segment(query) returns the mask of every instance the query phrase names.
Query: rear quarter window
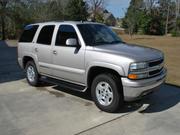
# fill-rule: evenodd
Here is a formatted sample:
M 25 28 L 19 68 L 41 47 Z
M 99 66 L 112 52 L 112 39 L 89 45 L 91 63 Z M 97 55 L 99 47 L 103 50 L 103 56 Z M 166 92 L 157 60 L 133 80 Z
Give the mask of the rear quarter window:
M 25 27 L 23 32 L 20 38 L 19 42 L 32 42 L 32 41 L 37 30 L 39 26 L 40 25 L 29 25 Z

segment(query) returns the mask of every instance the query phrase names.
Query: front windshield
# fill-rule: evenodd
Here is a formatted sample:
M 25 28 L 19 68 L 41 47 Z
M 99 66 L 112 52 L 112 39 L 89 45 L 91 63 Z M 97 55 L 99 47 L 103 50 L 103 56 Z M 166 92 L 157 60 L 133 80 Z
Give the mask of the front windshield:
M 80 24 L 78 25 L 77 25 L 79 29 L 86 44 L 87 45 L 94 46 L 108 44 L 114 44 L 121 43 L 122 41 L 111 29 L 104 25 L 98 24 Z

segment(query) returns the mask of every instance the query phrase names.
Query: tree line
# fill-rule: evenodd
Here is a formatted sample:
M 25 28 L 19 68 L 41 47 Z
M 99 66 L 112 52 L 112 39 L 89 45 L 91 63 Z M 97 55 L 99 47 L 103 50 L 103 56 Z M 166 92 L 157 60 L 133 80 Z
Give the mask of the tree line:
M 87 1 L 81 0 L 0 0 L 0 38 L 4 40 L 7 39 L 14 39 L 18 38 L 24 26 L 28 24 L 39 22 L 52 21 L 73 20 L 78 21 L 83 20 L 81 21 L 87 20 L 91 12 L 91 17 L 95 22 L 98 17 L 97 9 L 102 8 L 104 8 L 104 0 L 85 0 Z
M 131 0 L 130 5 L 127 11 L 124 19 L 122 24 L 124 28 L 126 28 L 128 33 L 131 35 L 135 33 L 143 34 L 156 35 L 166 35 L 171 32 L 173 36 L 180 36 L 180 14 L 179 16 L 180 10 L 180 0 Z
M 105 11 L 105 6 L 107 1 L 103 0 L 0 0 L 0 39 L 15 39 L 19 37 L 24 26 L 28 24 L 39 22 L 52 21 L 73 20 L 80 21 L 80 20 L 84 21 L 90 18 L 93 21 L 104 23 L 109 23 L 104 20 L 102 11 Z M 180 14 L 179 16 L 180 8 L 180 0 L 131 0 L 131 1 L 124 18 L 122 20 L 122 25 L 127 31 L 131 36 L 135 33 L 141 34 L 160 35 L 165 35 L 171 33 L 175 36 L 180 36 Z

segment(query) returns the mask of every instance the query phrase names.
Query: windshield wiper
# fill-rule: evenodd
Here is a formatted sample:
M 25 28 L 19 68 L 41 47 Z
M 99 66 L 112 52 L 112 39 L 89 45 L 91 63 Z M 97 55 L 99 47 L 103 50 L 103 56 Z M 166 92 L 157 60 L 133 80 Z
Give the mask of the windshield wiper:
M 118 40 L 117 41 L 113 41 L 109 43 L 112 44 L 122 43 L 126 43 L 125 42 Z
M 104 41 L 95 42 L 96 45 L 101 45 L 108 44 L 112 44 L 125 43 L 125 42 L 118 40 L 110 42 Z
M 110 42 L 110 44 L 113 44 L 120 43 L 120 41 L 114 41 Z
M 112 42 L 101 41 L 95 42 L 96 45 L 100 45 L 109 44 Z

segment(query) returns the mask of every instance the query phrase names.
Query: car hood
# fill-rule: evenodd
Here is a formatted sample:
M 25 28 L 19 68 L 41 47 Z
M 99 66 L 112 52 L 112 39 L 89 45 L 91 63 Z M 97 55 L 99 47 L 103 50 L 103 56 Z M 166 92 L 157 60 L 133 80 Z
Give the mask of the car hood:
M 135 61 L 147 61 L 161 58 L 163 57 L 163 53 L 160 51 L 156 49 L 145 47 L 140 46 L 136 45 L 127 44 L 121 43 L 122 44 L 105 45 L 95 46 L 94 49 L 96 51 L 107 53 L 109 53 L 119 55 L 121 56 L 130 58 L 134 60 Z

